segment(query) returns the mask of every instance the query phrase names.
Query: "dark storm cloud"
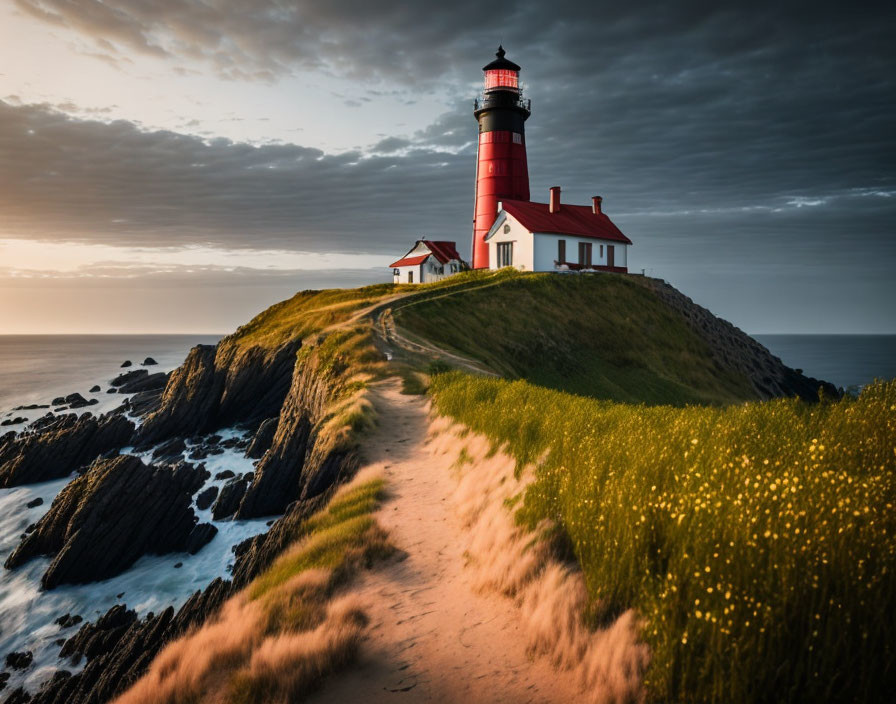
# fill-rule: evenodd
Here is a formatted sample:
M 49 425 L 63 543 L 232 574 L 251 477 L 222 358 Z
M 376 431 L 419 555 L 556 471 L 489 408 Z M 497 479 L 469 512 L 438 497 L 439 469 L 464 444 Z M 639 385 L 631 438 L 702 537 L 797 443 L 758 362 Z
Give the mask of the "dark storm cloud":
M 148 245 L 190 243 L 348 251 L 395 251 L 419 234 L 456 240 L 468 251 L 476 127 L 470 111 L 481 69 L 499 40 L 520 65 L 534 112 L 526 127 L 533 199 L 543 200 L 549 185 L 561 184 L 566 201 L 584 202 L 596 192 L 605 196 L 605 208 L 636 244 L 633 262 L 669 279 L 704 271 L 700 286 L 722 272 L 760 286 L 791 277 L 790 295 L 812 275 L 814 288 L 850 276 L 849 303 L 873 308 L 896 328 L 892 307 L 896 201 L 896 57 L 890 29 L 896 20 L 893 3 L 848 8 L 844 3 L 684 3 L 456 2 L 445 4 L 342 0 L 327 3 L 230 0 L 105 1 L 17 0 L 24 10 L 114 47 L 108 54 L 134 49 L 208 65 L 227 77 L 269 80 L 297 68 L 366 78 L 361 93 L 413 100 L 420 91 L 454 106 L 436 121 L 387 134 L 369 152 L 334 156 L 296 145 L 256 147 L 162 132 L 146 133 L 127 123 L 76 122 L 39 107 L 0 105 L 0 213 L 24 235 Z M 724 300 L 723 286 L 706 294 Z
M 42 106 L 12 106 L 0 101 L 0 204 L 4 233 L 35 238 L 149 246 L 170 246 L 203 243 L 227 247 L 283 248 L 306 251 L 381 251 L 404 247 L 411 233 L 432 227 L 446 233 L 457 219 L 459 206 L 468 211 L 470 156 L 455 156 L 419 146 L 408 157 L 365 156 L 356 152 L 329 156 L 319 150 L 292 145 L 251 146 L 222 139 L 208 141 L 167 131 L 143 132 L 127 121 L 106 123 L 77 120 Z

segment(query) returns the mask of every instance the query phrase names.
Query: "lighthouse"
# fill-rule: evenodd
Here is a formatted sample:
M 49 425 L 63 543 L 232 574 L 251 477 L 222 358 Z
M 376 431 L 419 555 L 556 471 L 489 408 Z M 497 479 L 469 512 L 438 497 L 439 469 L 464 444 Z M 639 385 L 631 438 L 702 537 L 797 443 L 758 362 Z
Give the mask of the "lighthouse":
M 530 197 L 525 140 L 524 125 L 530 114 L 531 103 L 523 99 L 519 85 L 520 66 L 505 58 L 505 51 L 499 46 L 495 60 L 483 67 L 485 76 L 483 93 L 474 103 L 474 114 L 479 124 L 471 264 L 474 269 L 489 268 L 489 248 L 485 238 L 496 218 L 499 201 L 508 200 L 528 201 Z

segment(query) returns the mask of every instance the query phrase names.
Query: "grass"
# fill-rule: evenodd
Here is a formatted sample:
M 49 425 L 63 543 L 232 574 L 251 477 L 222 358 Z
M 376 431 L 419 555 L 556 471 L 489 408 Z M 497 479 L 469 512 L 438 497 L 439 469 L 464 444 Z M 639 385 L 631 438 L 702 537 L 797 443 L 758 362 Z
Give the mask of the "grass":
M 360 569 L 391 553 L 392 549 L 384 532 L 377 525 L 372 516 L 383 497 L 383 479 L 359 475 L 353 482 L 339 489 L 325 507 L 305 520 L 297 529 L 296 542 L 242 592 L 226 602 L 216 617 L 168 645 L 152 663 L 147 673 L 119 699 L 124 704 L 227 702 L 231 704 L 285 703 L 300 700 L 317 686 L 323 676 L 349 661 L 360 643 L 367 618 L 351 593 L 339 597 L 338 590 Z
M 757 398 L 748 380 L 733 369 L 717 369 L 706 342 L 637 278 L 620 275 L 569 276 L 499 272 L 490 278 L 479 276 L 453 288 L 451 296 L 438 291 L 395 302 L 392 317 L 400 328 L 454 352 L 481 361 L 504 377 L 525 379 L 541 386 L 618 401 L 683 404 L 690 403 L 729 403 Z
M 433 377 L 431 388 L 437 410 L 505 446 L 521 466 L 536 463 L 536 478 L 525 494 L 516 518 L 531 527 L 548 518 L 566 531 L 585 576 L 594 617 L 604 621 L 628 607 L 637 608 L 652 655 L 645 682 L 651 701 L 882 701 L 896 688 L 896 649 L 892 635 L 896 626 L 896 476 L 896 381 L 868 386 L 857 399 L 809 405 L 791 399 L 710 408 L 633 405 L 580 397 L 518 381 L 487 379 L 454 372 Z
M 383 479 L 374 479 L 354 487 L 338 492 L 326 508 L 310 517 L 299 531 L 308 537 L 282 555 L 262 574 L 248 586 L 249 599 L 261 599 L 300 573 L 310 569 L 340 570 L 345 567 L 350 557 L 357 557 L 356 548 L 363 546 L 365 563 L 377 554 L 382 546 L 372 514 L 382 499 L 384 491 Z

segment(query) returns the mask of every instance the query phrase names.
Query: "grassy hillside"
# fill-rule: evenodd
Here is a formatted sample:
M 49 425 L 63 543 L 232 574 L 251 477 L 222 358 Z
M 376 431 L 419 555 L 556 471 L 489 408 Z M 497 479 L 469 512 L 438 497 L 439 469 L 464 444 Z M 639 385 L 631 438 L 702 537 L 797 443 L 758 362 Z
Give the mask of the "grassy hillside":
M 623 401 L 661 403 L 722 403 L 756 399 L 748 379 L 734 370 L 714 365 L 708 344 L 689 327 L 686 321 L 636 278 L 617 275 L 585 276 L 561 276 L 549 274 L 506 275 L 483 287 L 484 280 L 472 279 L 466 289 L 455 289 L 451 295 L 433 295 L 396 302 L 393 316 L 398 327 L 447 349 L 481 361 L 504 377 L 525 379 L 539 385 L 579 394 Z
M 812 405 L 791 399 L 724 407 L 649 407 L 588 399 L 527 384 L 454 373 L 438 375 L 431 386 L 437 410 L 505 445 L 521 465 L 539 462 L 535 481 L 525 493 L 517 519 L 533 527 L 545 518 L 563 527 L 584 572 L 597 619 L 634 606 L 644 620 L 643 636 L 651 646 L 652 658 L 646 681 L 652 701 L 884 701 L 896 687 L 896 651 L 892 635 L 896 625 L 896 478 L 896 381 L 867 387 L 859 398 Z

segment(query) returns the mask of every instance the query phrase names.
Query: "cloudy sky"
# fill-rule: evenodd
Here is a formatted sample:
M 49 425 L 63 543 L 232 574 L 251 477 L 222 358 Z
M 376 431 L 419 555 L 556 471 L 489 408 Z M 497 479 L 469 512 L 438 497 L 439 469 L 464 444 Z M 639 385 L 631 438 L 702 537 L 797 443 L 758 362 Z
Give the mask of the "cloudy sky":
M 471 104 L 499 41 L 522 68 L 524 88 L 533 105 L 527 132 L 532 199 L 545 200 L 550 185 L 562 185 L 564 201 L 584 203 L 601 193 L 606 211 L 633 241 L 629 267 L 668 280 L 703 305 L 750 332 L 896 332 L 896 59 L 893 3 L 722 3 L 712 10 L 706 3 L 494 2 L 411 3 L 389 0 L 7 0 L 0 4 L 0 332 L 227 332 L 265 306 L 301 289 L 389 280 L 387 264 L 420 237 L 455 240 L 469 254 L 476 131 Z

